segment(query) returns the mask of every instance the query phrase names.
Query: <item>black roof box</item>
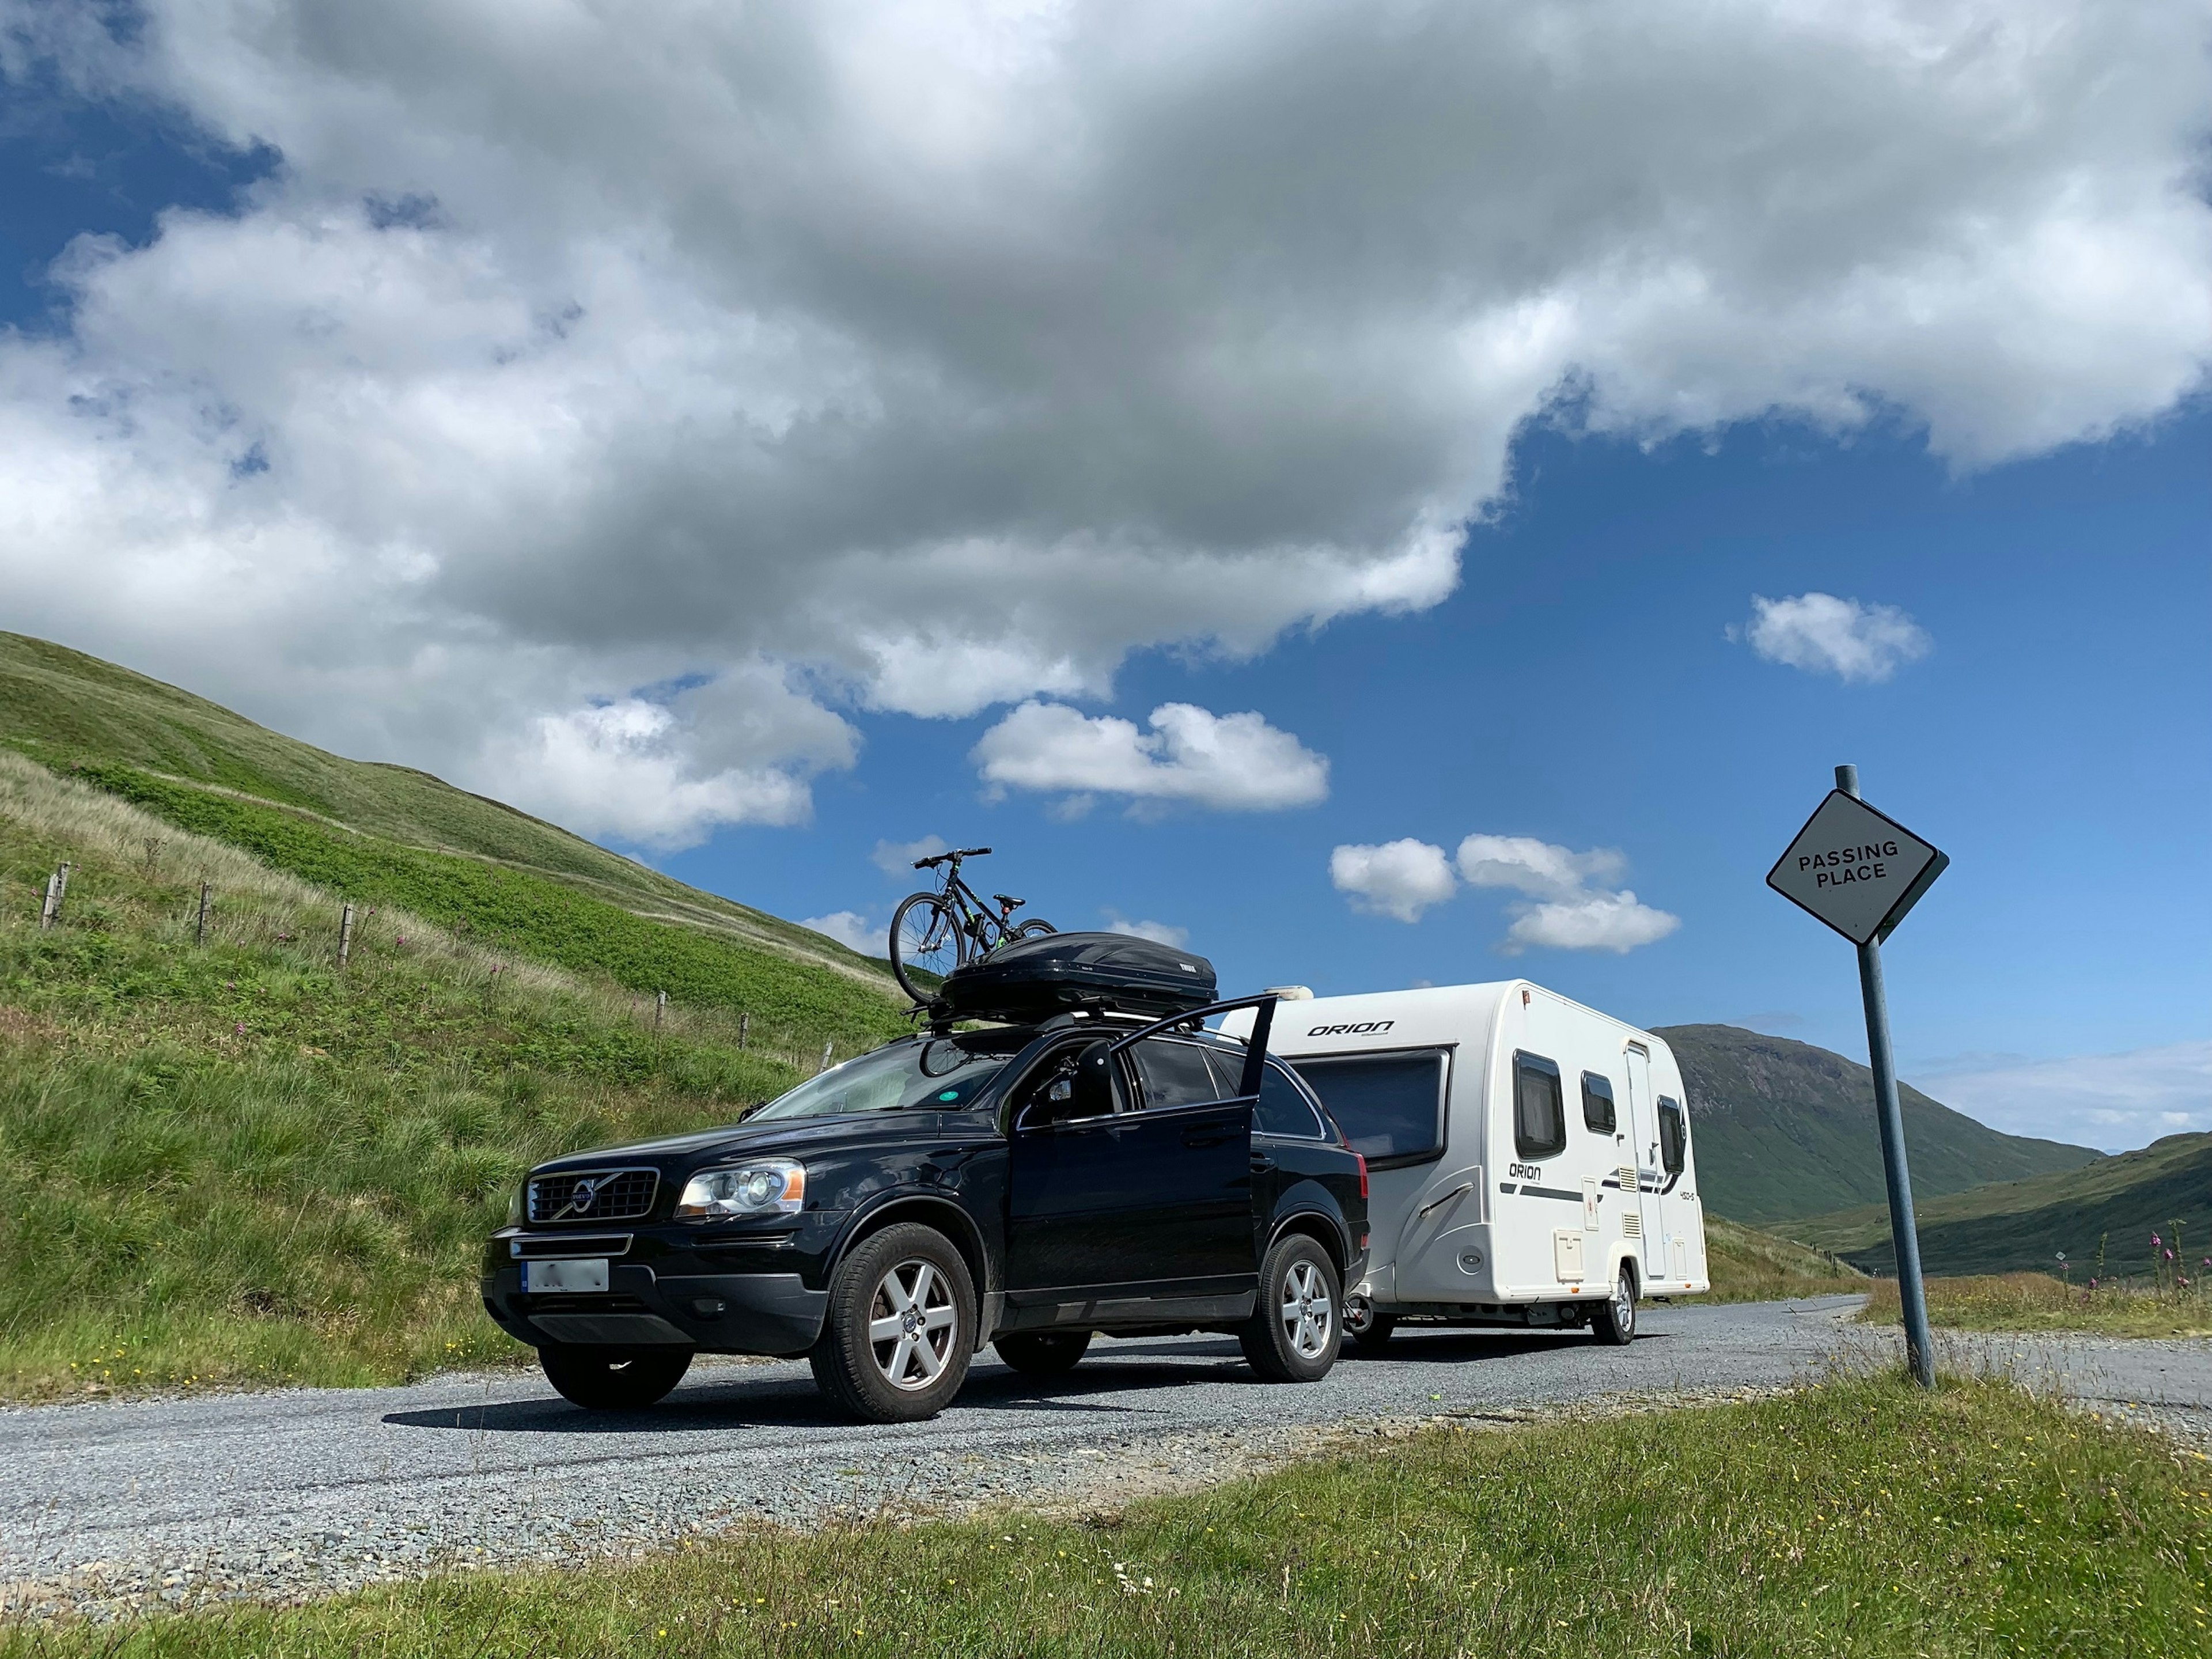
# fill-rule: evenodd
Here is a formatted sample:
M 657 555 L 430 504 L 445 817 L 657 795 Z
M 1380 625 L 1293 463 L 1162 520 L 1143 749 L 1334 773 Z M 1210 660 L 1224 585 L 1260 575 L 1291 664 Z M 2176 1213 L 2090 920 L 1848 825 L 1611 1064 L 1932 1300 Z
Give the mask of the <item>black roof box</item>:
M 1117 1012 L 1156 1018 L 1206 1006 L 1216 1000 L 1216 975 L 1212 963 L 1201 957 L 1140 938 L 1112 933 L 1069 933 L 1037 936 L 1013 942 L 956 969 L 945 979 L 938 994 L 939 1012 L 945 1018 L 991 1019 L 1030 1024 L 1077 1007 Z

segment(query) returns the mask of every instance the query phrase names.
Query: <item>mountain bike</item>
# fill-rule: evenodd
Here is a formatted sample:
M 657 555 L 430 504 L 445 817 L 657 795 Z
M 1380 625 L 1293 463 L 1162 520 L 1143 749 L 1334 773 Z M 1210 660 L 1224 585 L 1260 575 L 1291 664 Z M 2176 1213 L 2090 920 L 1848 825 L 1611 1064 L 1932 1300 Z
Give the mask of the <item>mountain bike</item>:
M 890 924 L 890 959 L 898 982 L 919 1005 L 930 1001 L 937 982 L 957 967 L 982 957 L 1013 940 L 1054 933 L 1052 924 L 1035 917 L 1015 925 L 1010 918 L 1025 901 L 1003 893 L 991 896 L 997 909 L 984 902 L 960 876 L 963 860 L 990 854 L 988 847 L 956 850 L 914 860 L 916 870 L 945 867 L 942 888 L 913 893 L 900 902 Z

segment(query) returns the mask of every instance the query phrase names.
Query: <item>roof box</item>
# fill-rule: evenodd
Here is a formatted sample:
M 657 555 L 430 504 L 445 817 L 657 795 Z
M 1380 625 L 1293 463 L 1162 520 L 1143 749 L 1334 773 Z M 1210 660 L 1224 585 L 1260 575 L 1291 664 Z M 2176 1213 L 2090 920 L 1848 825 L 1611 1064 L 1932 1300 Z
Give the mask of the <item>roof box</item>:
M 1066 933 L 1016 940 L 954 970 L 942 983 L 938 998 L 945 1017 L 1032 1024 L 1076 1008 L 1116 1012 L 1157 1018 L 1207 1006 L 1216 1000 L 1216 972 L 1208 959 L 1150 940 L 1112 933 Z

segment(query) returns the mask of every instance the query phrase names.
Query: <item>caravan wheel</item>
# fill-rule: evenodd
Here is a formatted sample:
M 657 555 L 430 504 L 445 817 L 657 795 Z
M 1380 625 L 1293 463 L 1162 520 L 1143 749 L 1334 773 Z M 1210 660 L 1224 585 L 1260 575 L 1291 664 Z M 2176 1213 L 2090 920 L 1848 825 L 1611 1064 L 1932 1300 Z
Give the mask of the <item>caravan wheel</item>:
M 1607 1302 L 1592 1309 L 1591 1330 L 1600 1342 L 1613 1346 L 1626 1346 L 1634 1340 L 1636 1322 L 1636 1284 L 1633 1267 L 1624 1261 Z

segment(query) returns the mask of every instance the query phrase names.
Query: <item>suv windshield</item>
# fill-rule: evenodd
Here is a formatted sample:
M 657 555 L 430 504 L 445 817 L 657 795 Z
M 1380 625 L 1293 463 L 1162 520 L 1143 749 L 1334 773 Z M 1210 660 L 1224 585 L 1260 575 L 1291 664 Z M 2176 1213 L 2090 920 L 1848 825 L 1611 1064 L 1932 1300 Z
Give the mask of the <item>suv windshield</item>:
M 1009 1054 L 974 1047 L 959 1036 L 902 1041 L 834 1066 L 750 1115 L 748 1122 L 905 1109 L 958 1110 L 967 1106 L 1006 1064 Z

